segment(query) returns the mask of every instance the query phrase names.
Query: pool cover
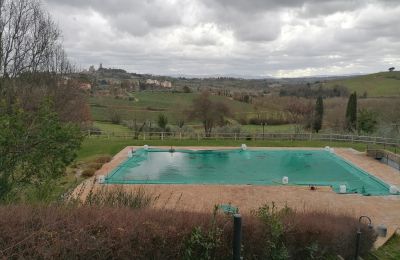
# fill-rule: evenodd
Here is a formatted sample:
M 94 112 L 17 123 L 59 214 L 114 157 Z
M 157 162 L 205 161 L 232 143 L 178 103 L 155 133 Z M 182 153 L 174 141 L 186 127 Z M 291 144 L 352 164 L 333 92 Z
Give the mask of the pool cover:
M 335 192 L 339 192 L 340 185 L 346 185 L 348 193 L 358 193 L 366 195 L 389 195 L 389 186 L 385 183 L 332 153 L 324 150 L 211 150 L 176 150 L 172 152 L 167 149 L 139 149 L 134 152 L 133 156 L 129 158 L 107 176 L 105 183 L 112 184 L 214 184 L 223 185 L 227 184 L 234 185 L 282 185 L 282 178 L 286 175 L 289 179 L 289 185 L 302 185 L 331 186 Z

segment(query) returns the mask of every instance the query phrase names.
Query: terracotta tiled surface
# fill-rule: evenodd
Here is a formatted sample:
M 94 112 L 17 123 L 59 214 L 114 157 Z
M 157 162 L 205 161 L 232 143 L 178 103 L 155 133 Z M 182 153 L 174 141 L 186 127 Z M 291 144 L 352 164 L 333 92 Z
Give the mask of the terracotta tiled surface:
M 308 210 L 313 209 L 347 213 L 355 216 L 366 215 L 370 216 L 375 225 L 386 224 L 390 236 L 400 225 L 400 196 L 378 196 L 344 195 L 336 194 L 329 188 L 319 188 L 315 191 L 310 191 L 308 187 L 280 186 L 223 185 L 120 185 L 127 189 L 135 189 L 141 186 L 148 191 L 161 196 L 154 207 L 199 211 L 212 211 L 214 205 L 224 203 L 231 203 L 239 208 L 241 212 L 246 212 L 273 201 L 279 205 L 286 205 L 301 210 Z M 351 149 L 345 149 L 335 148 L 336 154 L 386 182 L 400 187 L 400 172 L 369 157 L 364 154 Z M 136 147 L 127 147 L 115 156 L 111 162 L 105 165 L 95 174 L 100 175 L 106 175 L 127 158 L 127 152 Z M 220 147 L 185 147 L 185 149 L 224 149 Z M 388 238 L 379 238 L 375 246 L 380 246 Z M 301 149 L 299 148 L 264 148 L 268 149 Z M 111 189 L 117 185 L 108 185 Z M 87 183 L 93 182 L 91 178 Z

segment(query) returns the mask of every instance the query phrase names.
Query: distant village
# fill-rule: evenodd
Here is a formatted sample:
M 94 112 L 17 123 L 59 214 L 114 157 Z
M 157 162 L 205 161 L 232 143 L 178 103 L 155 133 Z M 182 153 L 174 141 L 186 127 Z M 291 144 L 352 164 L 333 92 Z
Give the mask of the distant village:
M 89 69 L 85 69 L 79 73 L 79 85 L 82 90 L 90 91 L 94 87 L 105 88 L 117 85 L 119 85 L 122 87 L 133 90 L 144 90 L 148 89 L 157 90 L 155 89 L 163 90 L 161 89 L 169 90 L 173 88 L 172 82 L 165 80 L 154 79 L 151 75 L 141 75 L 133 73 L 129 73 L 122 69 L 104 68 L 101 62 L 97 70 L 94 65 L 90 65 Z

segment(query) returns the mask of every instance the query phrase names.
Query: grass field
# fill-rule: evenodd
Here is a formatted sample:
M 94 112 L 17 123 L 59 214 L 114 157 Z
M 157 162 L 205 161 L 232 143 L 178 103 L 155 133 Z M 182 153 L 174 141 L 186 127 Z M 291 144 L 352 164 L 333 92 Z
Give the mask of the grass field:
M 117 133 L 123 132 L 123 133 L 127 132 L 131 132 L 131 130 L 127 127 L 121 125 L 104 122 L 95 121 L 94 123 L 93 121 L 93 127 L 98 128 L 103 131 L 106 132 L 119 132 Z
M 110 109 L 116 110 L 121 116 L 123 120 L 138 120 L 139 122 L 147 120 L 155 121 L 159 114 L 163 113 L 167 116 L 170 122 L 174 124 L 178 120 L 187 118 L 185 111 L 189 110 L 193 100 L 199 93 L 183 93 L 161 92 L 138 92 L 133 95 L 136 100 L 131 100 L 119 98 L 119 99 L 109 96 L 99 96 L 91 97 L 89 101 L 93 120 L 100 121 L 110 121 Z M 221 101 L 229 106 L 233 114 L 237 116 L 250 114 L 254 112 L 253 105 L 233 100 L 229 98 L 221 96 L 212 96 L 213 100 Z
M 131 130 L 127 127 L 121 125 L 104 122 L 95 121 L 93 124 L 94 127 L 99 129 L 107 133 L 132 133 L 132 130 Z M 267 125 L 264 129 L 265 133 L 271 132 L 276 133 L 281 132 L 289 133 L 293 133 L 294 131 L 295 126 L 293 125 L 287 124 L 289 125 Z M 262 133 L 262 126 L 252 125 L 243 125 L 240 127 L 242 132 L 255 133 Z M 189 125 L 192 127 L 198 132 L 204 132 L 202 125 Z
M 271 132 L 276 133 L 293 133 L 295 129 L 295 125 L 290 124 L 287 124 L 283 125 L 266 125 L 264 129 L 265 133 Z M 242 125 L 241 128 L 242 132 L 257 133 L 262 133 L 263 129 L 263 127 L 258 125 Z
M 349 78 L 340 80 L 336 80 L 326 83 L 326 86 L 331 87 L 335 85 L 342 85 L 348 88 L 350 92 L 357 91 L 358 95 L 362 95 L 366 91 L 369 97 L 387 97 L 400 96 L 400 71 L 396 71 L 394 72 L 384 72 Z

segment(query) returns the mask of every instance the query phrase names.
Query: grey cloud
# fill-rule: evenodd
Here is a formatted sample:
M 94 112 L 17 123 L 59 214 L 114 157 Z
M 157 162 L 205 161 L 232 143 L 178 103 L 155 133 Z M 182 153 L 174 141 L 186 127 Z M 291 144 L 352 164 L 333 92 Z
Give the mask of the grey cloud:
M 175 1 L 153 0 L 144 1 L 134 0 L 78 1 L 46 0 L 49 11 L 54 14 L 64 33 L 65 45 L 70 56 L 84 67 L 102 62 L 107 66 L 124 68 L 135 72 L 163 74 L 199 74 L 275 75 L 279 71 L 288 72 L 315 69 L 321 74 L 329 74 L 329 68 L 335 67 L 335 74 L 359 72 L 371 72 L 387 68 L 387 59 L 400 62 L 400 26 L 400 2 L 396 0 L 265 0 L 244 1 L 240 0 L 191 0 Z M 339 16 L 344 13 L 352 19 L 343 29 L 340 24 L 334 25 L 326 18 Z M 101 17 L 94 17 L 93 12 Z

